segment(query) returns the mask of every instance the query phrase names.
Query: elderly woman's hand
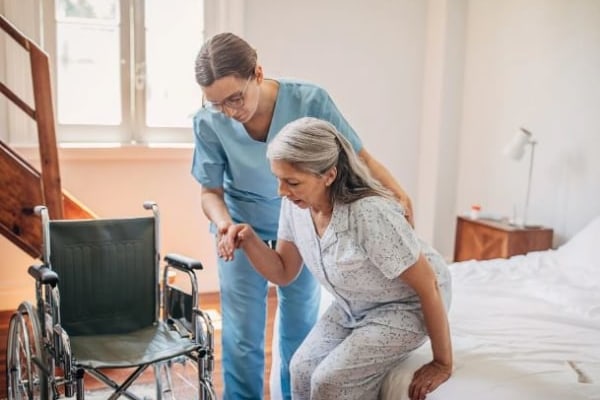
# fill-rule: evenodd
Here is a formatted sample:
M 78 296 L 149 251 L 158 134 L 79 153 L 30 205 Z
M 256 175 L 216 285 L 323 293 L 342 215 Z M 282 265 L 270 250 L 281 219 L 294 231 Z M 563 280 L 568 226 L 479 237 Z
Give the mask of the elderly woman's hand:
M 451 376 L 452 368 L 437 362 L 434 360 L 424 365 L 413 374 L 413 378 L 409 387 L 409 398 L 412 400 L 423 400 L 426 398 L 427 394 L 433 391 Z
M 220 234 L 217 241 L 217 253 L 219 257 L 226 261 L 230 261 L 233 260 L 235 250 L 241 246 L 241 244 L 246 237 L 251 234 L 252 228 L 247 224 L 230 224 L 223 231 L 219 231 Z

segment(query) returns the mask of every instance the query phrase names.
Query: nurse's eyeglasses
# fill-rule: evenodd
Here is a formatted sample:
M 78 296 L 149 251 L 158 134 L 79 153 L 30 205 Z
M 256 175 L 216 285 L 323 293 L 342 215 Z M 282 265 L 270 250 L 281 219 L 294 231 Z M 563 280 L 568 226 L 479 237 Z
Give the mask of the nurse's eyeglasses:
M 250 82 L 254 77 L 254 75 L 251 75 L 246 82 L 246 83 L 242 90 L 231 95 L 225 99 L 219 102 L 212 102 L 208 101 L 203 98 L 203 102 L 202 106 L 206 109 L 211 112 L 222 112 L 225 107 L 236 110 L 242 108 L 245 102 L 245 96 L 248 86 Z

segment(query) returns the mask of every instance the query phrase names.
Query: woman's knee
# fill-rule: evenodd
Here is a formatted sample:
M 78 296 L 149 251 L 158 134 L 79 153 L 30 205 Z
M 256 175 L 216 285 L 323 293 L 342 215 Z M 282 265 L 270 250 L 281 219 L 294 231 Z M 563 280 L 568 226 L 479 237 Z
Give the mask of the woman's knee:
M 312 391 L 318 393 L 328 389 L 342 385 L 343 387 L 344 383 L 345 375 L 341 369 L 335 368 L 330 368 L 325 365 L 325 363 L 321 363 L 313 372 L 311 378 L 311 387 Z
M 318 361 L 309 357 L 306 357 L 302 352 L 300 347 L 299 351 L 296 351 L 292 357 L 289 367 L 290 373 L 292 380 L 297 387 L 306 387 L 310 386 L 311 377 L 315 368 L 318 364 Z
M 304 360 L 300 352 L 298 350 L 292 357 L 290 361 L 289 368 L 291 376 L 292 375 L 298 375 L 302 374 L 307 370 L 308 366 L 307 360 Z

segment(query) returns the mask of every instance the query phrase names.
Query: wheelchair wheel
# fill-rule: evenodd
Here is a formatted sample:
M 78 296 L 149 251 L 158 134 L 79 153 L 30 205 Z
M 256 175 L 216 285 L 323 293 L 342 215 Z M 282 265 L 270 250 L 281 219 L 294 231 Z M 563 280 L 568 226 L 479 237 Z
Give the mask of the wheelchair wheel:
M 49 399 L 49 388 L 48 379 L 43 366 L 44 361 L 40 323 L 33 307 L 28 303 L 21 303 L 18 311 L 13 314 L 10 320 L 9 325 L 7 349 L 7 360 L 8 400 L 18 400 Z

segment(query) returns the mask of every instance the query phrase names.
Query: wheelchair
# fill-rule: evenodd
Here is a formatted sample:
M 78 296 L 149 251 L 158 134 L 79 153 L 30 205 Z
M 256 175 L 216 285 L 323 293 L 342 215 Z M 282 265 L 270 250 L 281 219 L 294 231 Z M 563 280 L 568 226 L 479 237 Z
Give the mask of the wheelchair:
M 35 279 L 35 305 L 24 300 L 10 319 L 7 350 L 8 399 L 56 399 L 75 396 L 76 400 L 85 399 L 84 377 L 87 373 L 114 390 L 108 399 L 120 398 L 139 399 L 130 386 L 148 367 L 153 366 L 157 400 L 173 394 L 170 371 L 175 362 L 190 362 L 197 371 L 198 400 L 212 400 L 217 398 L 213 385 L 213 327 L 210 317 L 199 308 L 196 271 L 203 269 L 201 262 L 176 254 L 166 254 L 161 276 L 159 249 L 159 210 L 155 202 L 144 202 L 144 208 L 152 212 L 153 216 L 113 219 L 79 220 L 50 220 L 45 206 L 37 206 L 34 211 L 41 217 L 43 241 L 42 264 L 29 267 L 28 273 Z M 117 383 L 110 375 L 110 370 L 128 368 L 134 370 L 123 382 Z M 168 281 L 171 272 L 189 277 L 189 287 L 183 288 Z

